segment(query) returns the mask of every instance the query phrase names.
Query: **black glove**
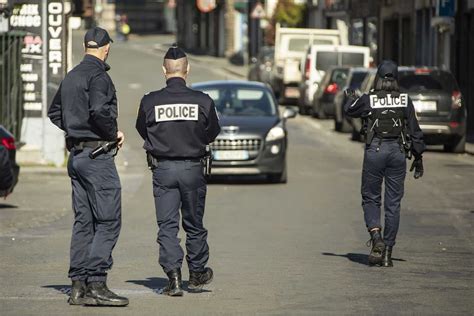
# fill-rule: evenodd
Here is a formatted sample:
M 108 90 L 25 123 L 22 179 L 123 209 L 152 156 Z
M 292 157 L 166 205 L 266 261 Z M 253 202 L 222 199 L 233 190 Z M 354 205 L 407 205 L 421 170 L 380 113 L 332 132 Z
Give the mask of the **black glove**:
M 414 174 L 414 178 L 417 179 L 422 177 L 424 172 L 423 163 L 421 156 L 420 158 L 416 158 L 413 162 L 410 169 L 410 172 L 414 170 L 415 170 Z
M 346 97 L 350 99 L 354 99 L 358 98 L 356 91 L 352 89 L 346 89 L 344 92 Z

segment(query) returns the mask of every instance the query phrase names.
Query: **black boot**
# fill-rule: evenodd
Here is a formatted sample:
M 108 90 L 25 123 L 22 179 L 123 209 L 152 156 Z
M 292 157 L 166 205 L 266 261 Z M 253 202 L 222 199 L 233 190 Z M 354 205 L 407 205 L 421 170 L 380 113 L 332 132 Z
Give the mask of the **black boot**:
M 86 293 L 84 299 L 84 305 L 97 306 L 125 306 L 129 304 L 129 300 L 127 298 L 119 296 L 108 289 L 106 282 L 90 282 L 87 286 Z
M 188 289 L 192 292 L 199 292 L 202 290 L 203 286 L 212 282 L 213 276 L 213 271 L 212 269 L 207 267 L 203 271 L 199 272 L 194 271 L 190 271 L 190 275 Z
M 181 270 L 179 269 L 174 269 L 167 273 L 169 280 L 168 286 L 163 290 L 163 294 L 171 296 L 183 296 L 182 283 Z
M 383 254 L 382 266 L 385 267 L 393 267 L 392 256 L 392 251 L 393 247 L 391 246 L 385 246 L 385 248 Z
M 68 303 L 71 305 L 82 305 L 83 303 L 84 296 L 86 291 L 86 285 L 85 281 L 81 280 L 74 280 L 73 279 L 70 294 L 70 298 L 69 296 Z
M 382 256 L 385 246 L 385 245 L 382 238 L 380 230 L 372 230 L 374 231 L 370 231 L 371 238 L 368 243 L 369 247 L 371 243 L 371 251 L 368 258 L 369 264 L 370 265 L 380 265 L 382 262 Z

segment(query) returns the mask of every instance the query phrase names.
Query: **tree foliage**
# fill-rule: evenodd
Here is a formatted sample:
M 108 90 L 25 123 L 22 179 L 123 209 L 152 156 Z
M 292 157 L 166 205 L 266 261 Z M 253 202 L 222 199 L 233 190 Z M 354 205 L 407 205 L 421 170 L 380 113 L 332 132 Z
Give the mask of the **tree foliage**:
M 299 5 L 294 3 L 294 0 L 279 0 L 276 7 L 270 23 L 265 33 L 265 41 L 267 45 L 274 45 L 275 37 L 275 27 L 277 23 L 280 23 L 282 27 L 302 27 L 304 23 L 305 5 Z
M 301 26 L 304 20 L 304 14 L 305 6 L 301 4 L 295 4 L 293 0 L 279 0 L 275 9 L 273 18 L 275 23 L 279 23 L 285 27 L 296 27 Z

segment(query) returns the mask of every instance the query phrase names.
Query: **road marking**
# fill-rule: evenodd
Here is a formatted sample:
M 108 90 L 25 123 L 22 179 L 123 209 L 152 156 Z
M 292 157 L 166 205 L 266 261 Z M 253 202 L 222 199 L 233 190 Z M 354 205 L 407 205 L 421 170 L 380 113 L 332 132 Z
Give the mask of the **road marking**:
M 130 89 L 137 90 L 141 88 L 143 86 L 139 83 L 132 83 L 128 84 L 128 86 Z
M 315 128 L 319 130 L 323 129 L 322 128 L 322 126 L 319 122 L 313 120 L 307 121 L 307 122 Z M 305 119 L 306 121 L 306 118 Z

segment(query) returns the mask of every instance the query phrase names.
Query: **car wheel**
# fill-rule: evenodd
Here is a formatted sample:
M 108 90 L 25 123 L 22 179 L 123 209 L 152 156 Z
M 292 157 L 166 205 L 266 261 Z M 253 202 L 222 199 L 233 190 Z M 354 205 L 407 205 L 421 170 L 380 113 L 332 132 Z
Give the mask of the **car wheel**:
M 285 160 L 283 170 L 281 173 L 273 174 L 269 174 L 268 176 L 268 180 L 272 183 L 287 183 L 287 167 L 286 162 Z
M 337 118 L 334 118 L 334 121 L 335 131 L 340 132 L 341 132 L 342 126 L 342 124 L 335 119 Z
M 453 142 L 444 145 L 444 149 L 446 152 L 457 153 L 464 153 L 465 151 L 466 135 L 465 135 L 461 137 L 457 137 Z
M 362 140 L 362 138 L 360 132 L 354 129 L 352 131 L 351 140 L 359 142 L 363 141 Z
M 321 119 L 326 119 L 327 117 L 323 106 L 319 105 L 317 113 L 318 118 Z
M 351 124 L 347 121 L 347 119 L 343 117 L 342 122 L 340 124 L 340 132 L 345 133 L 350 133 L 352 129 L 352 128 Z

